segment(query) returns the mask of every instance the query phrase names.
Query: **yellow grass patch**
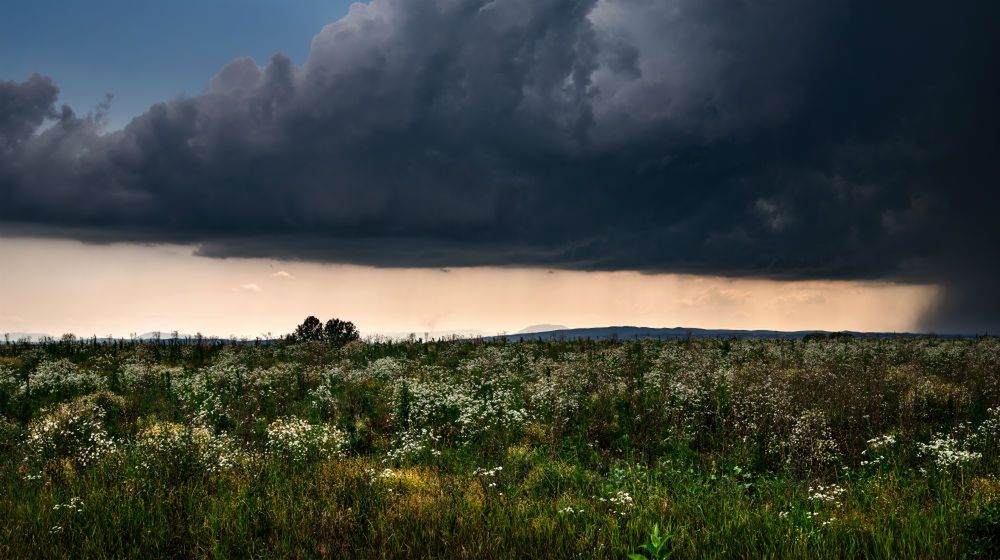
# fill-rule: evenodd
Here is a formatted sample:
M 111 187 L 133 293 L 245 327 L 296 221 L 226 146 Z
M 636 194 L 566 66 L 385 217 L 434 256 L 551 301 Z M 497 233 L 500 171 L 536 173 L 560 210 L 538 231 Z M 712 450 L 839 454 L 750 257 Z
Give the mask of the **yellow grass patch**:
M 973 496 L 986 502 L 991 501 L 1000 497 L 1000 479 L 993 476 L 987 477 L 979 477 L 975 478 L 970 481 L 970 486 Z

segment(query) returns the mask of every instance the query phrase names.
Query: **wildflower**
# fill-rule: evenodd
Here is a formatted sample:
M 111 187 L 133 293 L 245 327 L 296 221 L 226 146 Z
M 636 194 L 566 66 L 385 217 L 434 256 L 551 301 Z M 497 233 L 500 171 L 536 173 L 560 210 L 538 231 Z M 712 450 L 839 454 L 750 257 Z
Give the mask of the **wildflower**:
M 337 456 L 346 442 L 346 435 L 332 426 L 324 425 L 313 425 L 303 419 L 292 417 L 275 419 L 267 428 L 267 449 L 271 455 L 297 462 L 301 462 L 310 459 Z
M 867 440 L 868 449 L 877 450 L 892 446 L 897 443 L 896 437 L 892 434 L 887 434 Z
M 63 504 L 56 504 L 52 507 L 54 511 L 63 510 L 69 511 L 77 513 L 82 512 L 84 508 L 84 503 L 80 497 L 72 497 L 67 503 Z
M 978 460 L 982 457 L 981 453 L 962 449 L 960 442 L 951 436 L 939 436 L 926 444 L 918 443 L 918 455 L 929 458 L 938 468 L 962 467 L 967 464 Z
M 43 467 L 61 459 L 69 459 L 74 466 L 85 467 L 94 463 L 116 450 L 117 446 L 108 433 L 104 423 L 106 410 L 100 403 L 103 398 L 113 404 L 120 404 L 121 396 L 95 394 L 91 397 L 82 397 L 67 403 L 58 404 L 42 410 L 40 418 L 29 424 L 25 446 L 27 453 L 25 462 L 37 467 Z

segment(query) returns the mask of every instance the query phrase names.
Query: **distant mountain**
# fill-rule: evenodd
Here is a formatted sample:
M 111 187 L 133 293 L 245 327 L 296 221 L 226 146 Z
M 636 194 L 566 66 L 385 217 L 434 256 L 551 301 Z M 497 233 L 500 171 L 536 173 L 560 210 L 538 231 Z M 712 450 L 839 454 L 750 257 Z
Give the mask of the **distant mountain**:
M 529 334 L 545 332 L 565 330 L 569 329 L 565 325 L 542 324 L 532 325 L 514 333 L 515 335 L 522 334 Z
M 564 329 L 520 334 L 502 335 L 488 338 L 516 340 L 520 338 L 549 340 L 598 339 L 681 339 L 689 337 L 696 338 L 782 339 L 802 339 L 809 335 L 832 335 L 874 338 L 903 337 L 920 337 L 928 335 L 919 333 L 866 332 L 844 331 L 835 332 L 816 330 L 792 331 L 688 328 L 684 327 L 658 328 L 625 326 Z M 935 335 L 944 338 L 961 338 L 966 335 Z

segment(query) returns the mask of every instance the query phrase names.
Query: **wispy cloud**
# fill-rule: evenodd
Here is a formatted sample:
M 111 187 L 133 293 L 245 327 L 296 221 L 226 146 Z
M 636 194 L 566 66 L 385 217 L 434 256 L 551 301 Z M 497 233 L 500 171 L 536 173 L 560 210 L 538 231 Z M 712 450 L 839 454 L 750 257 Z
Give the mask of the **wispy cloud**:
M 259 285 L 252 283 L 247 283 L 249 284 L 244 284 L 234 289 L 234 291 L 244 291 L 248 292 L 257 293 L 263 292 L 263 289 Z
M 293 278 L 293 275 L 283 270 L 271 274 L 272 277 L 285 279 L 289 279 Z

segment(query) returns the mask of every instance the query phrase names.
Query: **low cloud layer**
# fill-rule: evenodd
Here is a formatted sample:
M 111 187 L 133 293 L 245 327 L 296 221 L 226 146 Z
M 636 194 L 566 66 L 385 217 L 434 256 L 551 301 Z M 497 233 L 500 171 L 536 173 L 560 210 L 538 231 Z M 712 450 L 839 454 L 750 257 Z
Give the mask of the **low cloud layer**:
M 889 2 L 741 2 L 693 0 L 374 0 L 324 28 L 313 40 L 310 58 L 300 67 L 279 54 L 263 67 L 248 59 L 233 61 L 212 78 L 204 94 L 156 104 L 120 131 L 104 133 L 99 115 L 82 117 L 56 105 L 59 91 L 50 78 L 0 82 L 0 229 L 10 235 L 58 236 L 93 241 L 160 241 L 197 243 L 205 256 L 258 256 L 391 266 L 532 265 L 578 269 L 664 271 L 778 278 L 879 279 L 941 283 L 945 294 L 924 327 L 945 330 L 1000 328 L 1000 296 L 992 285 L 1000 269 L 996 221 L 1000 207 L 1000 39 L 1000 3 L 975 0 L 951 7 L 919 0 L 903 7 Z

